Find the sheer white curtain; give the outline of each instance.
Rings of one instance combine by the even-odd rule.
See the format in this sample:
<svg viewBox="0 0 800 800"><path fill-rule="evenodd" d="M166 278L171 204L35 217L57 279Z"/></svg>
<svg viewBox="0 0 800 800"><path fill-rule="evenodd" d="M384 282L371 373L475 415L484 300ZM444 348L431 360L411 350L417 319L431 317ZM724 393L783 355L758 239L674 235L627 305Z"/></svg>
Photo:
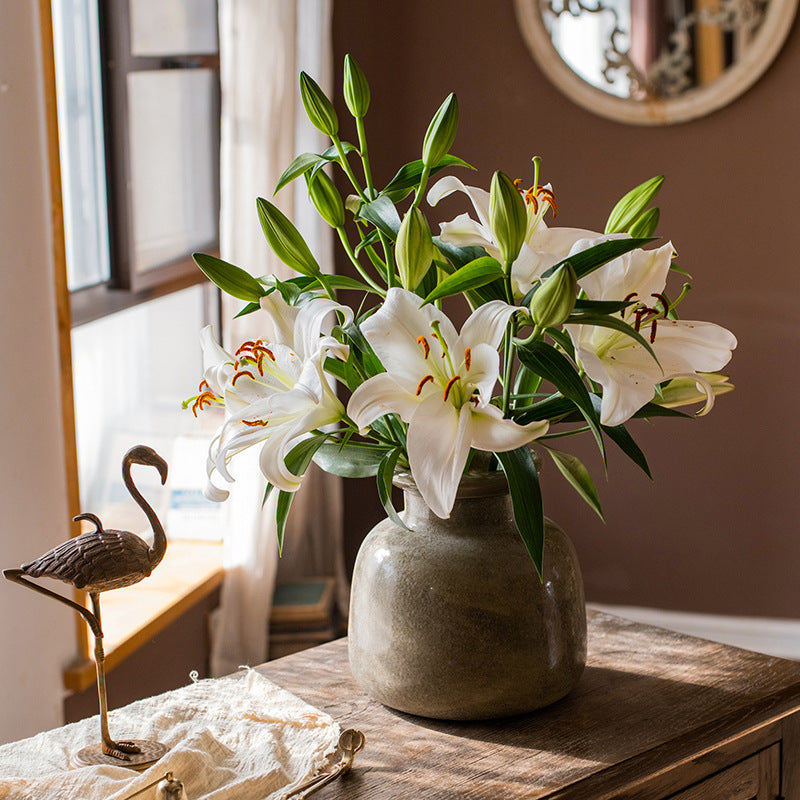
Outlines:
<svg viewBox="0 0 800 800"><path fill-rule="evenodd" d="M321 152L327 145L307 121L299 96L298 79L300 70L306 70L329 95L331 82L331 0L219 0L222 98L221 156L221 257L257 275L271 273L290 278L290 271L270 253L258 223L255 201L258 196L270 198L295 222L324 269L332 269L332 241L330 229L318 219L302 184L285 187L274 199L271 194L282 172L296 154L307 151ZM231 467L236 480L226 504L224 530L226 575L212 642L212 673L225 674L244 664L256 664L266 659L270 608L276 577L289 579L302 576L333 575L338 579L340 607L346 611L347 588L344 567L341 522L341 488L337 480L311 467L294 501L287 526L283 558L278 559L273 507L277 495L262 509L265 482L257 467L257 448L238 457ZM231 347L248 338L268 338L271 334L263 315L256 313L227 324L226 342ZM242 303L232 303L223 308L223 319L228 322Z"/></svg>

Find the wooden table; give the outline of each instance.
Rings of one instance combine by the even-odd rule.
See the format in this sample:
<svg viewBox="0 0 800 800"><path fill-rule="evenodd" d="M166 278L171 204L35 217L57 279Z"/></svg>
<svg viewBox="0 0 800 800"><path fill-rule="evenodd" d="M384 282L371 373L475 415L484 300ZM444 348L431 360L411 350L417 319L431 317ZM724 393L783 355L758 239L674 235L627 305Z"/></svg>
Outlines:
<svg viewBox="0 0 800 800"><path fill-rule="evenodd" d="M544 798L595 800L625 798L692 800L800 800L800 664L702 640L590 611L588 668L570 696L543 711L503 721L456 724L418 718L389 710L368 698L356 685L348 669L346 639L262 665L259 669L274 681L334 716L343 727L356 727L366 735L366 749L358 755L352 772L319 792L320 800L479 798L489 800Z"/></svg>

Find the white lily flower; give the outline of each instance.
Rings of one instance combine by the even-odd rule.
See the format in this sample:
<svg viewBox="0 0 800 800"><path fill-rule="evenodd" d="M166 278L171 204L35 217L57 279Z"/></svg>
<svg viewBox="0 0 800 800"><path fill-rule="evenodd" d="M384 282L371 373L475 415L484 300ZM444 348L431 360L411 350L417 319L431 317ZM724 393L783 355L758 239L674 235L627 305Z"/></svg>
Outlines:
<svg viewBox="0 0 800 800"><path fill-rule="evenodd" d="M622 318L649 340L658 361L643 346L627 335L609 328L587 325L565 325L575 346L576 357L590 378L602 386L601 423L610 426L620 425L654 397L656 385L673 378L693 378L700 388L707 383L697 373L715 372L727 364L737 343L733 334L724 328L709 322L667 319L663 293L673 253L672 243L655 250L635 250L611 261L578 281L591 300L634 300L638 301L622 313Z"/></svg>
<svg viewBox="0 0 800 800"><path fill-rule="evenodd" d="M363 431L376 419L388 413L396 413L408 424L407 449L411 473L427 505L442 519L449 516L470 447L495 453L516 449L546 432L548 422L536 422L523 426L503 417L500 409L489 402L500 371L498 350L507 322L516 309L500 301L489 302L475 310L458 333L450 320L431 304L420 308L420 297L400 288L391 288L380 309L361 326L362 332L387 371L369 379L355 390L348 405L348 415Z"/></svg>
<svg viewBox="0 0 800 800"><path fill-rule="evenodd" d="M548 227L542 218L552 202L552 192L549 185L540 189L540 196L536 203L531 202L532 193L527 194L528 222L525 241L517 258L512 264L511 275L517 286L516 295L521 296L527 293L545 271L567 257L615 236L610 236L587 230L574 228ZM440 238L446 243L461 247L474 246L482 247L491 256L500 259L500 251L491 229L489 210L489 192L479 188L468 186L453 176L446 176L435 183L428 192L427 201L432 206L453 192L460 191L469 196L479 221L474 220L467 214L461 214L449 222L440 224Z"/></svg>
<svg viewBox="0 0 800 800"><path fill-rule="evenodd" d="M209 404L225 405L226 419L212 441L207 462L208 483L204 494L212 500L225 500L229 493L210 482L215 470L228 482L235 480L228 471L228 463L236 454L256 444L263 443L260 455L260 468L269 482L283 491L297 491L302 480L285 466L285 458L289 451L312 431L342 419L344 408L336 396L323 369L324 360L329 354L346 359L348 348L322 332L324 320L333 311L341 311L347 320L353 319L351 310L325 298L316 298L298 307L288 306L277 291L262 299L262 306L273 322L275 333L273 341L247 341L233 354L228 353L214 339L210 326L204 329L201 336L204 358L205 391L195 403L195 410Z"/></svg>

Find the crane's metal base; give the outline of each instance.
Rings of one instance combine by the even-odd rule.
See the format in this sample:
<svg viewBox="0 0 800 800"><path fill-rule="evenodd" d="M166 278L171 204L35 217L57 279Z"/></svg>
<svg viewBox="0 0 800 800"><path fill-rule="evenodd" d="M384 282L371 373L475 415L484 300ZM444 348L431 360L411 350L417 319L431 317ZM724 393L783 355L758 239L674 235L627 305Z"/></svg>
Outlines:
<svg viewBox="0 0 800 800"><path fill-rule="evenodd" d="M83 748L71 757L72 767L78 767L98 765L108 765L125 767L139 772L143 771L156 762L168 752L170 748L160 742L144 740L129 740L140 748L140 753L127 754L127 759L123 759L102 753L102 743L97 743Z"/></svg>

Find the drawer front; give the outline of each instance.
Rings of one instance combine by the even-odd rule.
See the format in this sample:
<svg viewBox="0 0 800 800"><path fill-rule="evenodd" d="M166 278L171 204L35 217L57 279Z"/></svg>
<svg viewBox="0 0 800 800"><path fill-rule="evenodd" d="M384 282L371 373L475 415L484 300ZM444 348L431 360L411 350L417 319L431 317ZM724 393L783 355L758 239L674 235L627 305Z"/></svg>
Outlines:
<svg viewBox="0 0 800 800"><path fill-rule="evenodd" d="M780 745L776 743L688 788L670 796L667 800L777 800L780 795Z"/></svg>

